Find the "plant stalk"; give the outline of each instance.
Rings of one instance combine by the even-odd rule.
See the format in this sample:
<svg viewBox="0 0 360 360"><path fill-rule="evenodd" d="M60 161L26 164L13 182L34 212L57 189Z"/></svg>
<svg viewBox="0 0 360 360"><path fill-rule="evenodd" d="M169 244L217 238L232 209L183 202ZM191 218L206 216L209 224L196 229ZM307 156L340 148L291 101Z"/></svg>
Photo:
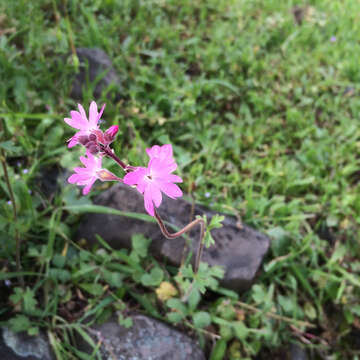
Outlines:
<svg viewBox="0 0 360 360"><path fill-rule="evenodd" d="M120 166L126 173L129 169L129 167L114 154L112 150L108 147L102 147L101 149L107 156L111 158L120 165Z"/></svg>
<svg viewBox="0 0 360 360"><path fill-rule="evenodd" d="M178 237L191 230L195 225L200 225L200 232L199 243L197 252L195 262L194 272L197 273L203 251L204 243L205 227L205 223L202 218L198 218L193 221L187 225L182 229L175 233L170 233L167 229L163 221L155 209L154 210L154 215L164 236L168 239L174 239Z"/></svg>

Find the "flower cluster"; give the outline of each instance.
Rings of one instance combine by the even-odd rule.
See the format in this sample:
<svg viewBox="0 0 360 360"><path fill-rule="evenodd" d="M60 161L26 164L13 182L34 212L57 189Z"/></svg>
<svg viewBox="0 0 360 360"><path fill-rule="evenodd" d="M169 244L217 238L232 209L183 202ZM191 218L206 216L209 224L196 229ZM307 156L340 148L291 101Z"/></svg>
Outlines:
<svg viewBox="0 0 360 360"><path fill-rule="evenodd" d="M114 153L109 145L114 141L118 131L118 126L112 126L103 133L99 127L99 122L104 110L105 104L98 113L97 105L94 101L90 104L88 120L84 109L79 103L78 107L79 111L70 111L71 118L65 118L64 121L72 127L78 130L73 137L69 139L68 147L71 148L78 144L83 145L86 149L86 157L81 156L80 160L85 167L77 167L74 169L75 173L69 177L68 182L84 187L82 192L84 195L88 194L92 186L97 179L104 181L121 181L130 186L136 186L136 188L144 197L145 210L152 216L155 216L154 206L159 207L162 201L162 192L173 199L182 196L182 191L175 183L183 182L179 176L172 174L178 167L173 157L172 145L168 144L161 146L156 145L146 150L149 159L148 167L134 167L129 165L125 165ZM119 178L106 169L102 168L102 159L105 155L115 160L126 173L123 179Z"/></svg>

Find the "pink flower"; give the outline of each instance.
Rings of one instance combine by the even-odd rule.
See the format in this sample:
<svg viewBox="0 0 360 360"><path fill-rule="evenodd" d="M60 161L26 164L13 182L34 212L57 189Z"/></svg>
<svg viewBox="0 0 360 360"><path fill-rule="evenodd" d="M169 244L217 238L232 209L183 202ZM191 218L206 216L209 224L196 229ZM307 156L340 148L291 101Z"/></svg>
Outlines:
<svg viewBox="0 0 360 360"><path fill-rule="evenodd" d="M84 109L82 105L78 104L79 111L70 111L71 118L64 118L65 122L72 127L79 130L69 141L68 147L71 148L79 143L79 137L88 136L92 133L100 131L99 129L98 122L101 117L105 107L105 103L98 114L97 104L93 100L90 105L89 112L89 120L88 120Z"/></svg>
<svg viewBox="0 0 360 360"><path fill-rule="evenodd" d="M68 182L72 184L76 183L76 184L80 186L85 185L82 192L84 195L88 194L92 186L97 179L104 181L121 181L121 179L117 177L113 174L107 170L102 168L102 158L93 156L88 149L86 153L87 157L80 156L80 160L85 166L85 168L81 167L77 167L74 169L75 173L68 178Z"/></svg>
<svg viewBox="0 0 360 360"><path fill-rule="evenodd" d="M177 166L172 157L172 149L170 144L166 148L162 147L152 147L151 149L147 149L147 153L150 154L150 160L147 168L143 167L140 167L126 175L123 180L126 185L136 185L138 191L144 195L144 203L146 211L152 216L154 216L154 206L159 207L162 201L162 192L171 198L176 198L182 196L182 190L174 183L183 181L180 177L171 173L176 170ZM157 156L151 157L156 153Z"/></svg>
<svg viewBox="0 0 360 360"><path fill-rule="evenodd" d="M173 155L172 145L170 144L166 144L162 146L155 145L151 148L147 148L146 151L150 159L157 158L162 160L166 160L169 164L175 162Z"/></svg>

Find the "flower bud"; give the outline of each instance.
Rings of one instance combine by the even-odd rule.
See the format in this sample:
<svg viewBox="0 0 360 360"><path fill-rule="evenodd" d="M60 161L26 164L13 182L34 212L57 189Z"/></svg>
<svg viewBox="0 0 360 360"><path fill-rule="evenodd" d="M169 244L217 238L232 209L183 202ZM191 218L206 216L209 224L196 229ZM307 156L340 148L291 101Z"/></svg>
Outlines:
<svg viewBox="0 0 360 360"><path fill-rule="evenodd" d="M100 130L93 130L90 136L92 140L93 141L94 141L101 144L105 144L104 135L102 131Z"/></svg>
<svg viewBox="0 0 360 360"><path fill-rule="evenodd" d="M100 148L96 142L94 141L89 141L86 145L86 147L92 155L95 155L99 153L100 149Z"/></svg>
<svg viewBox="0 0 360 360"><path fill-rule="evenodd" d="M119 128L117 125L114 125L107 129L104 135L105 140L108 144L109 143L113 142L115 138Z"/></svg>
<svg viewBox="0 0 360 360"><path fill-rule="evenodd" d="M89 141L89 137L86 135L82 135L78 137L78 142L83 145L86 145Z"/></svg>
<svg viewBox="0 0 360 360"><path fill-rule="evenodd" d="M98 178L102 181L122 181L122 179L113 174L106 169L101 169L101 170L97 172L97 174Z"/></svg>
<svg viewBox="0 0 360 360"><path fill-rule="evenodd" d="M97 140L97 136L95 134L91 133L89 136L89 140L95 142Z"/></svg>

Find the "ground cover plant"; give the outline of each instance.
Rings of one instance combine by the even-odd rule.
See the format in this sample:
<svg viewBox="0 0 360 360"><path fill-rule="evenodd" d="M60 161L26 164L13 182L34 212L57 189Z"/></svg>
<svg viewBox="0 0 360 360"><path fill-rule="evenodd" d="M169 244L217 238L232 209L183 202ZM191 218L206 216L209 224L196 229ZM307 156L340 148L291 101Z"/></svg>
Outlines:
<svg viewBox="0 0 360 360"><path fill-rule="evenodd" d="M24 330L33 335L45 328L58 358L88 358L74 348L74 334L78 333L96 348L99 344L86 334L88 319L101 321L118 309L122 325L130 326L129 314L133 308L172 323L200 340L209 359L246 359L283 358L285 349L293 342L305 345L313 359L358 359L360 352L360 274L359 113L359 6L357 1L324 0L301 2L227 0L167 1L64 0L12 1L0 0L0 160L0 321L16 331ZM92 196L82 197L76 188L53 176L60 168L70 170L78 165L81 150L68 151L65 140L73 135L62 119L78 105L70 95L72 81L78 69L76 47L99 47L109 55L121 80L120 98L109 88L96 100L98 104L106 103L106 127L119 126L115 152L126 153L128 163L143 164L147 162L145 149L155 144L172 144L184 193L214 210L236 215L244 222L272 237L271 249L256 284L241 296L218 286L221 270L200 266L197 286L191 297L186 296L194 275L190 266L185 266L182 272L161 265L148 255L149 240L139 235L133 238L133 251L114 251L100 239L102 246L95 250L74 241L74 230L79 223L81 214L88 211L113 211L93 207ZM93 99L94 84L88 83L81 103L87 107ZM92 194L98 194L111 184L103 183L93 187ZM114 166L107 162L109 171L115 172Z"/></svg>

